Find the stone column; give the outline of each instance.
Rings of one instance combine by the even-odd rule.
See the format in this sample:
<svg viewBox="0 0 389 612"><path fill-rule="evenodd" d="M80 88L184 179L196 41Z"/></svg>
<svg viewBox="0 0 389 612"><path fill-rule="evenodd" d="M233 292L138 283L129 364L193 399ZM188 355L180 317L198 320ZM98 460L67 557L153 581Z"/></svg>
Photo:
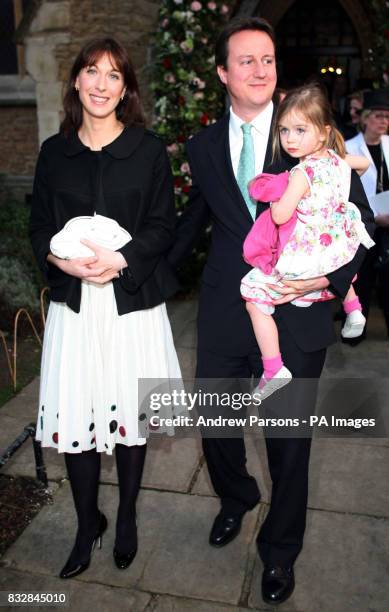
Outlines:
<svg viewBox="0 0 389 612"><path fill-rule="evenodd" d="M28 34L25 38L26 54L26 66L28 73L32 76L36 83L37 113L38 123L39 143L58 131L61 118L63 82L59 80L59 68L56 56L56 50L59 45L68 43L70 36L69 32L70 22L70 2L66 0L47 0L42 2L31 24Z"/></svg>

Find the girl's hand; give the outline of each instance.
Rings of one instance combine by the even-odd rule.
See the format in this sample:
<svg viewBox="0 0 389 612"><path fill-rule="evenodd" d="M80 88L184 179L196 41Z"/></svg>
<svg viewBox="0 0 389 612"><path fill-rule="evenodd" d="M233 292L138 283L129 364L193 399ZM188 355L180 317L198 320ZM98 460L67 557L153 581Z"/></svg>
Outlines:
<svg viewBox="0 0 389 612"><path fill-rule="evenodd" d="M282 282L284 286L282 287L275 285L267 285L272 289L283 295L283 297L272 302L275 306L290 302L308 293L326 288L330 285L327 277L318 277L313 279L290 281L282 279Z"/></svg>
<svg viewBox="0 0 389 612"><path fill-rule="evenodd" d="M89 274L84 279L90 281L100 284L103 284L108 282L115 278L119 278L119 271L126 267L127 267L127 262L121 253L98 245L86 239L82 239L81 242L94 251L97 260L88 266L89 270Z"/></svg>

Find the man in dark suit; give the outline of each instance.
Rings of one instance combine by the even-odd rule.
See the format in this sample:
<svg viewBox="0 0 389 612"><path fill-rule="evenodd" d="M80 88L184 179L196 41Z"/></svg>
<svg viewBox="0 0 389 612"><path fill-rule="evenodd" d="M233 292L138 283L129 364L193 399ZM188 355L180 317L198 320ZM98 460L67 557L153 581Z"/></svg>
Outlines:
<svg viewBox="0 0 389 612"><path fill-rule="evenodd" d="M245 305L240 295L240 281L249 269L242 257L243 242L256 217L267 208L265 204L250 202L240 181L246 124L251 132L250 146L255 158L255 174L264 171L277 173L289 168L296 162L284 155L277 163L271 163L271 127L274 111L272 98L276 84L274 34L271 26L259 17L231 21L221 33L216 44L216 62L219 78L226 88L231 102L231 111L216 123L198 134L188 142L187 149L193 180L189 206L179 220L177 240L170 254L170 262L176 265L187 255L200 231L211 219L212 225L212 243L203 274L198 317L198 357L196 374L197 378L243 379L261 375L260 355ZM263 563L262 594L266 602L279 603L288 598L294 587L293 564L302 547L306 515L310 437L271 437L266 435L267 454L272 482L271 506L257 539L258 550ZM313 413L317 385L324 363L327 346L335 341L329 302L314 303L310 308L300 308L288 303L296 297L327 286L337 295L343 297L364 256L362 246L351 263L326 277L288 283L273 315L279 329L281 352L286 367L291 370L295 383L299 379L311 379L315 383L309 389L292 383L277 393L289 412ZM211 481L221 501L221 510L214 522L210 536L210 544L223 547L238 534L244 513L256 506L261 497L255 479L247 473L244 438L238 437L203 437L203 446ZM372 215L357 175L352 178L352 201L359 206L365 223L372 223Z"/></svg>

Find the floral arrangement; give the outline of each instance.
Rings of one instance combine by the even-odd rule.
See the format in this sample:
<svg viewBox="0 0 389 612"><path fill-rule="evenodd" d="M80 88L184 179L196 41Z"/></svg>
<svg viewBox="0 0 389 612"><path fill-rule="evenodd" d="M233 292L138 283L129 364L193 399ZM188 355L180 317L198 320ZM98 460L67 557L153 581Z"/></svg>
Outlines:
<svg viewBox="0 0 389 612"><path fill-rule="evenodd" d="M155 100L153 130L163 137L166 142L173 170L178 211L180 212L187 201L191 183L190 172L185 153L185 142L202 128L216 121L224 113L225 94L218 81L215 68L213 52L216 34L229 18L230 8L228 2L200 0L162 0L153 53L154 65L154 72L151 86L154 92Z"/></svg>
<svg viewBox="0 0 389 612"><path fill-rule="evenodd" d="M162 0L161 5L153 52L154 65L151 85L155 99L153 130L166 141L173 172L177 210L180 215L187 202L191 184L190 168L186 158L185 145L186 141L204 127L214 122L223 115L225 104L225 93L218 80L214 60L214 44L217 33L229 19L231 1L183 0ZM207 230L197 244L192 256L186 260L180 271L180 278L184 293L195 289L205 260L209 239Z"/></svg>

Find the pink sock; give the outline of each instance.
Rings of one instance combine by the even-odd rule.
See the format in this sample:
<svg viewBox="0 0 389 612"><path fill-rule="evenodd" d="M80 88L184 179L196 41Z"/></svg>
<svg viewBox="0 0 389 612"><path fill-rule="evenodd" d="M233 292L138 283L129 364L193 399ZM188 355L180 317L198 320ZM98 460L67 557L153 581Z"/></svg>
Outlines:
<svg viewBox="0 0 389 612"><path fill-rule="evenodd" d="M348 314L352 312L357 310L362 311L362 307L361 305L358 297L357 297L352 300L343 302L343 308L345 313Z"/></svg>
<svg viewBox="0 0 389 612"><path fill-rule="evenodd" d="M262 358L264 373L265 378L268 380L272 379L278 371L282 368L283 364L282 358L280 352L277 356L270 358Z"/></svg>

